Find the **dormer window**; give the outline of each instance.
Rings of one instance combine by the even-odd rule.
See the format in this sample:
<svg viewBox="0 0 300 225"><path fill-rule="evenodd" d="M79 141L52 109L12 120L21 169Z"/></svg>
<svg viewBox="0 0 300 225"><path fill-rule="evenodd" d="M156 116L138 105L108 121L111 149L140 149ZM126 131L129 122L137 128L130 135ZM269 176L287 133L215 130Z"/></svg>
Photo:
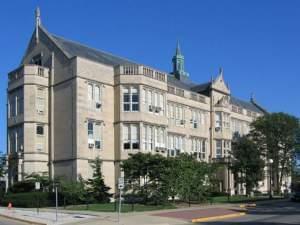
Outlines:
<svg viewBox="0 0 300 225"><path fill-rule="evenodd" d="M31 60L31 64L42 66L42 59L43 53L40 53L40 54L33 56L33 58Z"/></svg>

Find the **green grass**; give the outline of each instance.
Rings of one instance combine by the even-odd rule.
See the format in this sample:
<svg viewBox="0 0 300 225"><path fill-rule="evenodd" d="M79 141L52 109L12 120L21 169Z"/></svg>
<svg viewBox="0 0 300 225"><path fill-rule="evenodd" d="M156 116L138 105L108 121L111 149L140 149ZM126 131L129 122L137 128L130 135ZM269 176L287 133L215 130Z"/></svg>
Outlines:
<svg viewBox="0 0 300 225"><path fill-rule="evenodd" d="M122 212L130 212L134 211L136 212L149 211L167 209L174 209L177 208L173 205L150 205L134 204L133 208L131 204L122 204ZM90 204L88 208L87 207L86 205L79 205L73 206L69 206L65 209L72 210L86 210L104 212L115 212L115 204L113 203L105 203L103 204Z"/></svg>

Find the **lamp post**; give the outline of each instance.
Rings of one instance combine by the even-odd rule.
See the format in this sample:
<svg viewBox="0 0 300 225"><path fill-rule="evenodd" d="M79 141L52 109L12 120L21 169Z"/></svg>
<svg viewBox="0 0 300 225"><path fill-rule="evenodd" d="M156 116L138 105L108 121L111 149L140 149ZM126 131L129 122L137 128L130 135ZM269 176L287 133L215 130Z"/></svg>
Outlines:
<svg viewBox="0 0 300 225"><path fill-rule="evenodd" d="M273 159L270 158L268 161L269 165L269 199L272 199L272 169Z"/></svg>
<svg viewBox="0 0 300 225"><path fill-rule="evenodd" d="M227 200L229 203L231 194L230 181L230 168L231 158L229 155L227 158Z"/></svg>

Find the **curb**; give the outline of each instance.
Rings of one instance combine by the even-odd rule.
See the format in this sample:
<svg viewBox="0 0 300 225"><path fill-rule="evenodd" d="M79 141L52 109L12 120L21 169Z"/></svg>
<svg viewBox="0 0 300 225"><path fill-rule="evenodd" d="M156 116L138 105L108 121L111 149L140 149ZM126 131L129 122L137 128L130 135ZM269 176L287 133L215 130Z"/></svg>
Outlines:
<svg viewBox="0 0 300 225"><path fill-rule="evenodd" d="M234 213L225 215L217 216L207 217L192 219L193 224L194 223L199 222L204 222L212 220L224 219L238 217L246 215L246 213L242 212L244 213Z"/></svg>
<svg viewBox="0 0 300 225"><path fill-rule="evenodd" d="M1 214L0 213L0 217L6 218L11 220L20 221L18 222L23 222L36 225L48 225L45 223L37 222L31 221L33 220L28 220L14 217Z"/></svg>

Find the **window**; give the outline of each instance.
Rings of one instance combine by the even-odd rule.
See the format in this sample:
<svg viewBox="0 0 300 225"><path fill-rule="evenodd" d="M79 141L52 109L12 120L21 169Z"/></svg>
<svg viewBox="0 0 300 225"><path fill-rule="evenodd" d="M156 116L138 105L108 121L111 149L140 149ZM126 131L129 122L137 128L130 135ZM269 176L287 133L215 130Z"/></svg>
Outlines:
<svg viewBox="0 0 300 225"><path fill-rule="evenodd" d="M216 145L216 158L222 158L223 154L222 153L222 140L217 140L215 141Z"/></svg>
<svg viewBox="0 0 300 225"><path fill-rule="evenodd" d="M139 143L139 128L138 124L123 124L123 149L126 150L135 150L140 148Z"/></svg>
<svg viewBox="0 0 300 225"><path fill-rule="evenodd" d="M197 138L192 138L192 153L196 159L203 160L207 159L206 158L206 143L205 139Z"/></svg>
<svg viewBox="0 0 300 225"><path fill-rule="evenodd" d="M101 89L100 85L91 83L88 83L88 99L89 109L93 109L100 110L101 106L102 106L101 101Z"/></svg>
<svg viewBox="0 0 300 225"><path fill-rule="evenodd" d="M23 88L20 88L11 93L9 93L8 100L8 118L10 118L23 114L24 110L24 105L23 92Z"/></svg>
<svg viewBox="0 0 300 225"><path fill-rule="evenodd" d="M88 84L88 100L91 101L93 100L93 85L92 84Z"/></svg>
<svg viewBox="0 0 300 225"><path fill-rule="evenodd" d="M89 139L93 139L94 133L94 126L93 122L89 121L88 124L88 137Z"/></svg>
<svg viewBox="0 0 300 225"><path fill-rule="evenodd" d="M217 128L221 128L222 126L222 121L221 112L216 112L215 115L215 127Z"/></svg>
<svg viewBox="0 0 300 225"><path fill-rule="evenodd" d="M164 151L165 147L165 129L164 127L156 126L151 126L152 131L151 138L149 135L149 143L151 143L151 147L154 139L154 146L156 150L160 151Z"/></svg>
<svg viewBox="0 0 300 225"><path fill-rule="evenodd" d="M129 88L123 88L123 110L126 111L139 111L139 93L137 88L131 87Z"/></svg>
<svg viewBox="0 0 300 225"><path fill-rule="evenodd" d="M8 142L9 152L12 153L22 152L24 150L23 147L24 139L23 130L23 126L16 126L18 127L10 128L9 127L8 134Z"/></svg>
<svg viewBox="0 0 300 225"><path fill-rule="evenodd" d="M44 135L44 126L42 125L37 125L36 130L36 134L40 135Z"/></svg>
<svg viewBox="0 0 300 225"><path fill-rule="evenodd" d="M229 155L231 148L231 142L229 140L225 140L223 141L224 145L223 143L224 147L224 155Z"/></svg>
<svg viewBox="0 0 300 225"><path fill-rule="evenodd" d="M139 100L138 89L134 88L132 89L131 90L131 97L132 107L132 111L139 111Z"/></svg>
<svg viewBox="0 0 300 225"><path fill-rule="evenodd" d="M41 114L44 113L45 109L45 89L43 88L38 88L37 91L36 106L36 108L37 112Z"/></svg>
<svg viewBox="0 0 300 225"><path fill-rule="evenodd" d="M98 149L102 149L102 126L101 122L93 121L88 121L87 127L88 133L88 144L90 149L94 149L92 148Z"/></svg>
<svg viewBox="0 0 300 225"><path fill-rule="evenodd" d="M157 115L163 115L164 109L164 95L158 91L154 90L143 89L143 104L145 104L145 111L156 114Z"/></svg>
<svg viewBox="0 0 300 225"><path fill-rule="evenodd" d="M173 134L169 134L168 137L168 156L173 156L171 157L178 155L182 152L184 152L184 137L180 135Z"/></svg>

